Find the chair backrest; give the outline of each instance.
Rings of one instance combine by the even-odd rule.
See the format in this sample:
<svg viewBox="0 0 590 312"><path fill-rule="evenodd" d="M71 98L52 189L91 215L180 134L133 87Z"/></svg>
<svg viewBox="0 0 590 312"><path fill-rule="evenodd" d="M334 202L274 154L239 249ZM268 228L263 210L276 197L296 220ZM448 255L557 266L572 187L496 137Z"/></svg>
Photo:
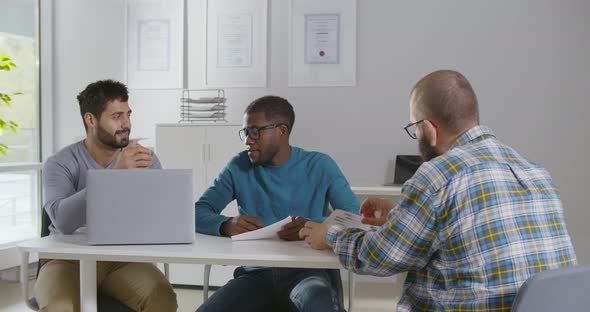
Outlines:
<svg viewBox="0 0 590 312"><path fill-rule="evenodd" d="M41 237L44 237L49 235L50 234L49 227L51 224L51 220L48 215L45 209L43 207L42 209L41 228Z"/></svg>
<svg viewBox="0 0 590 312"><path fill-rule="evenodd" d="M590 307L590 299L587 288L590 284L590 264L539 272L532 276L522 285L517 294L513 303L512 312L534 312L557 311L561 312L578 311L587 311Z"/></svg>

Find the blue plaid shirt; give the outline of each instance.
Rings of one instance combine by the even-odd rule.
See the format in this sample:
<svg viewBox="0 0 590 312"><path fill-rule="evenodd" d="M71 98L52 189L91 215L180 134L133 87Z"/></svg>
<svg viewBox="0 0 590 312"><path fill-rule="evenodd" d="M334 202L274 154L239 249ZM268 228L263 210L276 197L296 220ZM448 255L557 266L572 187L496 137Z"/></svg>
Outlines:
<svg viewBox="0 0 590 312"><path fill-rule="evenodd" d="M387 217L387 222L377 230L367 232L357 229L331 226L325 240L334 250L344 267L355 272L383 276L408 271L403 294L398 306L398 311L509 311L518 288L526 279L537 272L576 264L576 256L565 225L562 204L555 186L546 170L528 161L511 148L501 143L487 127L476 126L462 135L446 153L423 164L416 173L402 188L402 198Z"/></svg>

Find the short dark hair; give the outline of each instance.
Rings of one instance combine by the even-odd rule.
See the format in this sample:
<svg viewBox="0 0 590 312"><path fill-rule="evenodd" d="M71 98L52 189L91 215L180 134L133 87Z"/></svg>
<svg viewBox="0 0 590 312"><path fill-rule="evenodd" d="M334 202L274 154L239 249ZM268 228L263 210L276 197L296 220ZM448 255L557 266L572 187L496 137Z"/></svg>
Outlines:
<svg viewBox="0 0 590 312"><path fill-rule="evenodd" d="M474 124L479 124L479 110L477 97L471 85L465 76L458 72L453 70L439 70L429 74L416 83L412 91L420 105L420 109L424 114L423 118L431 118L443 125L454 133L459 133L470 127Z"/></svg>
<svg viewBox="0 0 590 312"><path fill-rule="evenodd" d="M282 121L286 123L288 127L290 133L293 127L295 119L295 114L292 105L285 99L281 97L277 96L265 96L255 100L246 107L245 112L246 114L255 113L264 113L266 119L269 120L283 119Z"/></svg>
<svg viewBox="0 0 590 312"><path fill-rule="evenodd" d="M128 91L126 86L120 82L108 79L109 80L102 80L89 84L77 97L80 107L80 111L85 129L87 130L87 126L84 120L84 115L88 112L95 116L98 120L105 109L107 104L108 103L115 100L126 102L128 101Z"/></svg>

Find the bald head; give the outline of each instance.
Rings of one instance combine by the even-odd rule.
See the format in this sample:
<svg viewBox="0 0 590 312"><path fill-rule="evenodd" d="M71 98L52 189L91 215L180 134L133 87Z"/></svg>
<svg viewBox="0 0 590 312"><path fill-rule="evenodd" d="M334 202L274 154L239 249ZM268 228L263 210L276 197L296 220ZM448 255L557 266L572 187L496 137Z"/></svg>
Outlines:
<svg viewBox="0 0 590 312"><path fill-rule="evenodd" d="M439 126L454 134L459 134L472 127L479 124L479 115L477 98L469 82L463 75L458 72L450 70L440 70L429 74L416 83L411 94L411 101L414 114L420 119L427 119L433 121Z"/></svg>

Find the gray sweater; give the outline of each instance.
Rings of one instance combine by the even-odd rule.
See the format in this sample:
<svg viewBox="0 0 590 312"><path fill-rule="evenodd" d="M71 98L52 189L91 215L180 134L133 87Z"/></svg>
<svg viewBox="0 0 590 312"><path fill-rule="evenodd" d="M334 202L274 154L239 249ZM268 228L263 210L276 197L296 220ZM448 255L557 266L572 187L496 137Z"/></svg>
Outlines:
<svg viewBox="0 0 590 312"><path fill-rule="evenodd" d="M62 149L46 161L43 168L43 181L45 202L43 207L48 214L52 224L50 228L51 233L59 233L70 234L86 224L86 172L90 169L108 169L114 167L117 157L105 168L99 165L90 155L82 140ZM161 165L159 160L154 153L153 160L150 169L161 169Z"/></svg>

